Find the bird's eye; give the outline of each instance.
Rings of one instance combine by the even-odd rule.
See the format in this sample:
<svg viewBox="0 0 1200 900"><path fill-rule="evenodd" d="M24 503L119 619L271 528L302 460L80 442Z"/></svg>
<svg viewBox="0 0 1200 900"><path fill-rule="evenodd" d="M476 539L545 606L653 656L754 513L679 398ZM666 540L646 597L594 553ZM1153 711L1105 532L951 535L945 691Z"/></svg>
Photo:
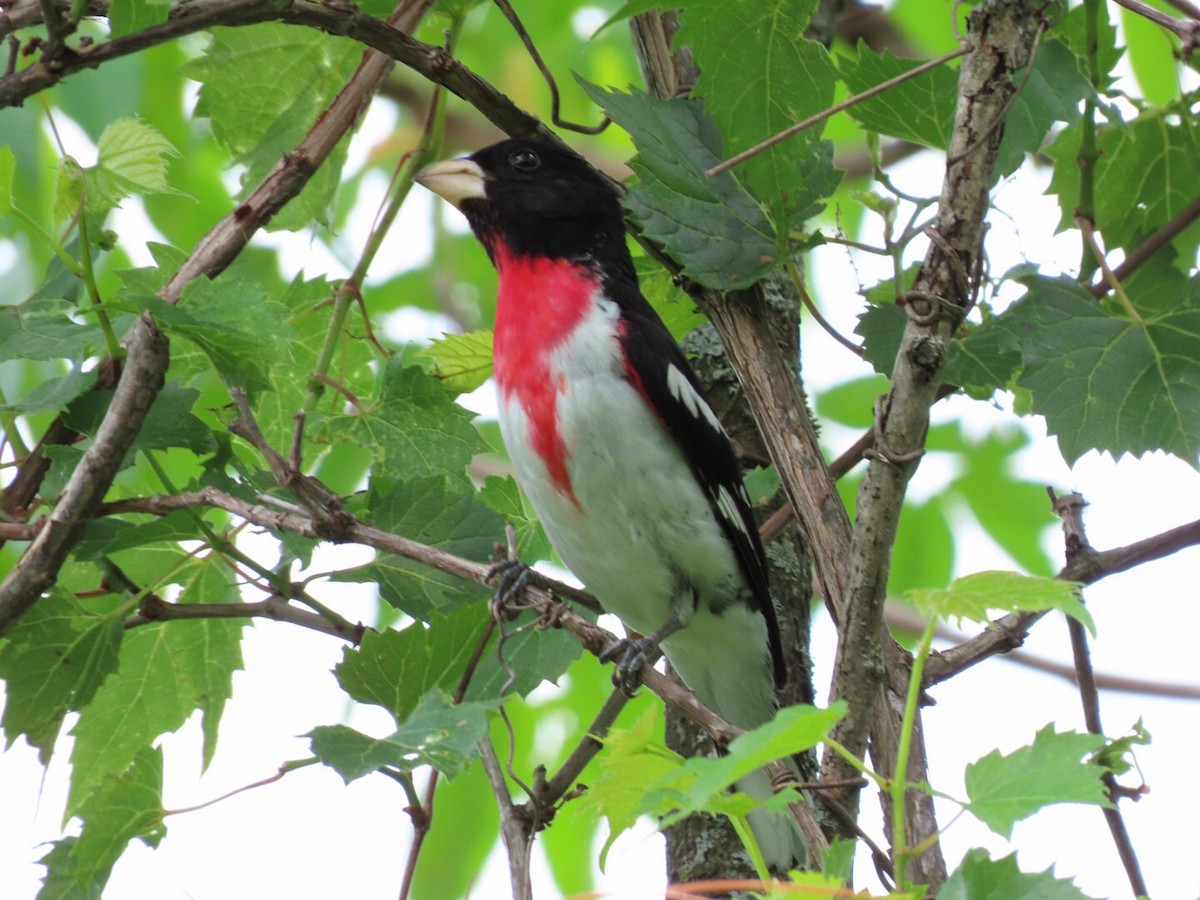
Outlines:
<svg viewBox="0 0 1200 900"><path fill-rule="evenodd" d="M541 161L537 153L528 149L521 149L513 152L510 157L510 162L513 167L519 171L524 172L532 172L540 167Z"/></svg>

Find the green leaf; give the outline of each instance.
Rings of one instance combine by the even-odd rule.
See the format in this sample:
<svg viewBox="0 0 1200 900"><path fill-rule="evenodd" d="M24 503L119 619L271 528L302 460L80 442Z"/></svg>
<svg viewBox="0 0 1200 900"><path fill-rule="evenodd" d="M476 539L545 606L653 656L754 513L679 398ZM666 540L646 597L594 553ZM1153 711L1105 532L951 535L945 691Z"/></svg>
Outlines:
<svg viewBox="0 0 1200 900"><path fill-rule="evenodd" d="M10 146L0 146L0 214L8 212L13 208L12 199L12 186L16 165L16 158Z"/></svg>
<svg viewBox="0 0 1200 900"><path fill-rule="evenodd" d="M65 359L81 362L86 356L104 346L102 332L97 325L89 323L77 323L68 316L69 305L56 301L39 300L17 305L0 305L0 359Z"/></svg>
<svg viewBox="0 0 1200 900"><path fill-rule="evenodd" d="M1142 15L1122 8L1120 14L1122 32L1127 44L1128 60L1138 84L1149 102L1157 106L1166 106L1179 97L1180 83L1174 40L1170 33L1157 23ZM1099 17L1107 22L1108 17Z"/></svg>
<svg viewBox="0 0 1200 900"><path fill-rule="evenodd" d="M124 852L128 843L136 837L151 848L156 847L166 833L162 803L163 760L161 749L147 747L140 751L128 767L119 772L105 774L76 812L84 820L81 835L56 843L54 849L41 860L48 870L39 899L56 898L71 900L87 897L99 897L115 863Z"/></svg>
<svg viewBox="0 0 1200 900"><path fill-rule="evenodd" d="M477 502L473 489L435 474L394 485L373 478L368 498L367 521L382 529L465 558L483 560L488 558L496 542L503 540L504 522L494 511ZM373 581L378 584L381 597L394 607L422 620L428 620L433 612L447 613L466 602L479 600L486 589L427 565L390 554L380 554L373 562L362 568L335 575L335 580Z"/></svg>
<svg viewBox="0 0 1200 900"><path fill-rule="evenodd" d="M968 765L965 772L965 782L969 801L965 807L998 834L1006 838L1011 837L1013 825L1045 806L1060 803L1082 803L1111 808L1102 779L1105 769L1093 763L1082 761L1083 757L1098 749L1104 742L1103 736L1077 733L1057 733L1051 724L1038 731L1033 743L1004 756L997 750Z"/></svg>
<svg viewBox="0 0 1200 900"><path fill-rule="evenodd" d="M214 138L247 168L241 182L248 188L259 183L281 156L293 150L355 70L361 58L361 47L349 40L283 24L266 23L239 28L216 28L211 31L213 41L204 56L182 66L181 73L202 83L195 114L211 118ZM314 220L326 222L344 163L345 140L295 199L270 222L272 230L309 227Z"/></svg>
<svg viewBox="0 0 1200 900"><path fill-rule="evenodd" d="M183 304L178 306L155 300L149 301L146 307L169 332L186 338L202 350L227 383L253 392L270 390L272 386L270 370L276 360L288 358L288 342L294 334L287 320L287 309L269 298L262 288L235 278L223 278L218 281L203 279L193 280L184 291ZM197 366L193 363L176 370L180 375L195 373ZM180 354L175 353L172 360L181 362Z"/></svg>
<svg viewBox="0 0 1200 900"><path fill-rule="evenodd" d="M870 305L859 317L859 321L854 333L863 339L864 358L880 373L890 377L895 364L895 359L900 347L904 329L907 323L907 316L902 306L894 304Z"/></svg>
<svg viewBox="0 0 1200 900"><path fill-rule="evenodd" d="M609 849L619 836L634 825L643 813L646 797L645 784L673 775L683 764L685 759L664 746L661 739L661 708L656 705L648 708L630 728L613 728L604 740L604 750L593 763L594 769L589 776L589 790L579 801L585 808L594 810L607 821L609 833L599 857L600 869L604 870Z"/></svg>
<svg viewBox="0 0 1200 900"><path fill-rule="evenodd" d="M347 649L334 672L344 690L357 701L379 705L393 713L398 721L404 721L416 709L426 692L434 688L454 692L485 630L490 615L486 602L460 608L450 615L433 614L427 626L417 622L400 631L368 632L357 649ZM522 696L547 679L556 679L581 652L578 642L556 630L540 631L528 629L504 642L504 667L497 660L494 648L489 645L478 665L465 699L469 702L487 702L513 690Z"/></svg>
<svg viewBox="0 0 1200 900"><path fill-rule="evenodd" d="M435 689L427 694L399 728L386 738L376 739L343 725L319 726L307 735L311 740L314 754L337 771L348 784L386 765L406 772L423 765L431 766L450 779L461 773L477 754L476 744L487 732L487 719L484 707L478 704L454 704L445 692Z"/></svg>
<svg viewBox="0 0 1200 900"><path fill-rule="evenodd" d="M706 324L708 320L697 309L695 303L680 286L670 272L661 264L651 257L643 255L634 258L634 265L642 292L676 340L681 342L691 331Z"/></svg>
<svg viewBox="0 0 1200 900"><path fill-rule="evenodd" d="M777 264L786 234L779 233L753 197L745 191L734 174L728 172L711 179L704 172L721 161L722 143L720 132L698 103L681 99L661 101L635 89L628 93L605 90L580 80L583 90L631 135L639 154L629 163L639 179L625 199L626 206L647 237L662 243L688 276L705 285L726 290L749 285Z"/></svg>
<svg viewBox="0 0 1200 900"><path fill-rule="evenodd" d="M276 447L289 446L295 431L295 412L304 407L311 376L325 339L333 306L329 301L335 286L320 277L307 280L300 273L277 300L286 318L284 325L288 339L283 344L274 346L269 370L273 391L255 398L255 414L266 438ZM353 314L348 317L335 349L327 375L358 397L369 396L377 387L378 376L372 367L374 358L369 341L362 339L361 330ZM342 412L346 398L336 390L326 387L316 411L320 413L329 410ZM308 429L307 437L318 437L317 429Z"/></svg>
<svg viewBox="0 0 1200 900"><path fill-rule="evenodd" d="M433 340L429 346L421 351L421 355L432 358L430 373L438 378L447 389L457 393L467 393L483 385L492 374L492 331L479 330L460 334L445 334L442 338Z"/></svg>
<svg viewBox="0 0 1200 900"><path fill-rule="evenodd" d="M77 397L91 390L95 384L97 376L97 369L86 372L74 370L67 375L48 379L37 385L14 404L0 405L0 409L25 414L61 410Z"/></svg>
<svg viewBox="0 0 1200 900"><path fill-rule="evenodd" d="M67 811L70 816L87 807L91 794L110 776L120 774L163 733L177 730L198 709L202 712L206 762L210 758L221 713L231 693L232 673L241 666L240 642L244 621L232 619L199 619L156 623L133 629L126 636L121 650L119 674L104 682L74 728L73 771ZM192 560L177 577L186 583L178 602L238 602L237 585L226 563L215 554ZM136 580L142 581L127 557L149 558L145 547L117 556L118 565Z"/></svg>
<svg viewBox="0 0 1200 900"><path fill-rule="evenodd" d="M1090 900L1071 881L1055 878L1051 869L1035 874L1029 874L1018 871L1015 853L998 860L992 860L985 849L974 848L968 851L960 865L948 878L938 894L939 900Z"/></svg>
<svg viewBox="0 0 1200 900"><path fill-rule="evenodd" d="M1135 320L1119 307L1097 303L1085 290L1071 281L1028 280L1028 293L1000 318L1010 345L1020 351L1025 367L1016 383L1030 392L1034 412L1045 416L1050 433L1056 435L1064 458L1071 464L1090 449L1139 454L1162 448L1195 465L1200 451L1200 276L1186 282L1178 275L1144 281L1133 280L1125 287L1141 321Z"/></svg>
<svg viewBox="0 0 1200 900"><path fill-rule="evenodd" d="M1011 612L1056 609L1079 621L1094 635L1095 625L1089 612L1079 599L1077 584L1055 578L1034 576L1004 571L984 571L956 579L947 589L912 589L905 594L908 602L929 614L941 618L963 618L980 623L987 623L991 611Z"/></svg>
<svg viewBox="0 0 1200 900"><path fill-rule="evenodd" d="M163 193L180 194L167 183L167 156L179 156L178 150L153 126L134 118L122 118L108 125L100 137L98 144L98 161L96 166L87 170L88 210L94 212L102 212L118 205L123 198L135 194Z"/></svg>
<svg viewBox="0 0 1200 900"><path fill-rule="evenodd" d="M103 554L112 554L124 550L168 542L203 539L203 533L189 510L177 510L165 516L157 517L145 522L134 523L110 517L93 519L88 524L88 529L84 538L77 546L73 554L76 559L85 560L94 559Z"/></svg>
<svg viewBox="0 0 1200 900"><path fill-rule="evenodd" d="M216 449L216 443L208 426L191 412L200 391L180 386L177 382L168 382L156 397L143 426L129 451L185 447L199 454L211 452ZM73 429L81 433L94 436L108 410L114 391L90 391L72 402L64 416L64 421Z"/></svg>
<svg viewBox="0 0 1200 900"><path fill-rule="evenodd" d="M353 414L325 416L319 430L323 438L355 441L369 449L377 461L376 474L392 480L404 480L428 474L444 474L454 481L469 485L466 468L473 455L488 449L471 424L473 414L458 405L438 381L419 367L405 367L398 359L392 359L384 369L378 398Z"/></svg>
<svg viewBox="0 0 1200 900"><path fill-rule="evenodd" d="M953 124L958 79L956 69L946 65L927 71L849 108L848 114L866 129L943 150L948 147ZM921 65L923 61L903 59L886 50L881 54L876 53L863 43L859 43L857 60L841 62L841 75L851 94L861 93L887 80L904 74Z"/></svg>
<svg viewBox="0 0 1200 900"><path fill-rule="evenodd" d="M997 177L1003 178L1015 171L1024 162L1025 154L1039 151L1053 122L1075 122L1078 118L1079 102L1095 93L1085 73L1083 61L1062 41L1047 39L1040 43L1032 72L1015 98L1004 120L1004 132L996 162ZM1019 83L1024 76L1024 72L1013 75Z"/></svg>
<svg viewBox="0 0 1200 900"><path fill-rule="evenodd" d="M1200 148L1191 127L1172 123L1164 116L1154 115L1141 118L1126 129L1103 129L1098 138L1100 155L1096 172L1096 185L1120 186L1116 189L1096 190L1096 223L1103 235L1107 247L1133 247L1177 215L1200 195ZM1193 223L1176 242L1187 240L1192 251L1200 234L1200 225ZM1185 259L1192 255L1181 250ZM1128 202L1132 196L1138 202Z"/></svg>
<svg viewBox="0 0 1200 900"><path fill-rule="evenodd" d="M728 753L717 758L693 757L667 780L671 786L678 787L686 780L691 780L671 803L676 808L671 818L676 819L693 812L712 808L713 801L718 798L739 779L774 760L783 759L814 747L827 737L831 729L845 714L848 705L839 701L826 710L800 704L782 709L771 722L740 736L730 743ZM652 782L646 785L647 794L653 793L660 783Z"/></svg>
<svg viewBox="0 0 1200 900"><path fill-rule="evenodd" d="M511 477L488 476L478 494L478 499L501 516L507 524L513 524L518 550L522 559L531 562L537 560L554 558L553 550L539 521L527 511L516 481Z"/></svg>
<svg viewBox="0 0 1200 900"><path fill-rule="evenodd" d="M6 700L2 722L9 747L19 735L24 735L29 744L38 748L41 763L48 764L63 719L67 712L85 707L103 682L117 667L117 656L124 632L120 618L95 612L83 606L65 591L56 588L31 608L9 634L6 642L0 648L0 676L5 680Z"/></svg>
<svg viewBox="0 0 1200 900"><path fill-rule="evenodd" d="M167 20L171 4L166 0L113 0L109 8L110 38L116 38L160 24Z"/></svg>
<svg viewBox="0 0 1200 900"><path fill-rule="evenodd" d="M85 179L84 170L73 157L66 156L60 160L55 171L53 202L53 214L55 223L65 223L72 220L80 211L83 204Z"/></svg>
<svg viewBox="0 0 1200 900"><path fill-rule="evenodd" d="M817 0L769 0L753 3L730 3L725 0L694 0L686 5L682 26L672 44L692 47L700 73L692 95L703 98L705 111L711 115L723 137L726 157L748 148L832 105L836 75L824 46L803 37ZM753 157L737 169L753 194L764 202L778 228L785 229L815 215L840 182L841 174L832 164L832 146L820 141L821 127L814 127Z"/></svg>
<svg viewBox="0 0 1200 900"><path fill-rule="evenodd" d="M1151 736L1143 725L1143 721L1140 717L1128 733L1122 737L1109 740L1093 757L1093 761L1111 771L1114 775L1119 776L1131 770L1135 765L1131 758L1136 746L1149 746L1152 742Z"/></svg>

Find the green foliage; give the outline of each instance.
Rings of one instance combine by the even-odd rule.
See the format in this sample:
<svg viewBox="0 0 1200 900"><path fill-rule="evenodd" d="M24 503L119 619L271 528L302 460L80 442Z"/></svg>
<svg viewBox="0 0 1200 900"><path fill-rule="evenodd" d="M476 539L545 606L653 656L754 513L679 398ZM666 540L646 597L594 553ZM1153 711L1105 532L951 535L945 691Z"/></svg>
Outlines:
<svg viewBox="0 0 1200 900"><path fill-rule="evenodd" d="M311 160L295 152L360 65L362 44L282 20L224 27L160 44L152 37L189 14L160 0L112 0L107 29L85 19L66 41L77 57L129 35L149 46L81 72L55 69L41 27L20 27L4 89L49 71L55 86L0 111L0 477L5 492L45 460L33 500L4 508L0 578L29 551L21 526L50 519L108 415L125 332L145 312L170 339L171 366L102 509L85 523L54 584L0 640L5 747L26 741L43 764L71 765L64 816L77 820L47 852L41 898L97 897L132 840L156 847L166 833L161 784L185 723L196 720L202 767L221 754L221 721L243 663L244 607L359 639L335 669L343 703L379 705L395 722L383 738L319 717L307 735L316 761L349 780L434 767L443 774L413 896L466 896L500 837L493 799L476 756L487 735L527 783L566 760L611 689L610 674L563 631L519 619L492 626L484 587L399 550L408 545L484 564L511 523L522 560L553 562L554 552L508 471L496 426L456 402L489 379L496 279L485 254L439 210L432 258L398 265L383 251L362 284L339 282L359 261L368 214L427 119L430 86L400 64L356 122L379 120L355 152L343 138L297 197L273 212L271 229L306 231L296 244L260 236L214 261L214 224L243 222L239 203L284 161L289 178L304 178ZM560 88L565 117L592 123L604 108L620 128L569 141L611 172L632 153L627 209L647 249L634 249L641 289L678 339L705 321L680 284L741 289L801 254L819 306L844 308L853 291L823 285L833 240L876 242L859 224L884 218L888 276L871 289L858 328L873 375L813 395L820 422L863 431L893 369L908 316L894 299L912 284L929 214L874 168L901 139L943 151L950 143L962 58L900 83L712 179L705 172L727 157L956 46L966 15L934 0L897 0L886 12L901 51L810 40L824 10L814 0L684 1L672 49L689 48L699 76L690 97L661 100L628 86L639 70L625 31L608 25L657 6L607 0L605 26L588 36L586 3L546 4L519 10ZM944 380L963 389L926 435L938 491L904 501L887 586L933 616L985 621L998 612L1057 609L1095 628L1074 584L1005 572L975 572L944 587L969 561L969 535L979 530L1021 570L1048 577L1056 568L1040 540L1051 518L1043 481L1016 464L1031 440L1015 426L979 433L962 409L1014 390L1018 409L1043 417L1068 464L1093 451L1200 458L1200 289L1195 268L1200 226L1192 221L1098 301L1095 276L1023 246L1028 264L995 288L951 339ZM1061 218L1082 253L1076 216L1094 216L1095 234L1116 265L1200 197L1194 83L1177 60L1178 40L1131 12L1081 3L1047 24L1031 70L1004 73L1021 90L1005 113L997 177L1024 182L1038 153ZM754 802L725 788L764 761L814 747L846 710L794 707L713 759L682 760L665 749L654 699L634 699L579 782L585 799L562 802L542 841L560 894L594 889L593 841L603 818L611 841L644 815L673 820L694 809L741 817ZM987 754L967 770L967 808L1001 835L1048 803L1107 804L1102 775L1124 775L1149 735L1141 721L1116 740L1043 729L1027 748ZM453 21L453 59L547 122L546 87L502 14L477 0L440 0L415 35L437 45ZM939 897L1084 897L1071 883L971 849ZM243 388L267 444L343 499L316 515L303 478L277 479L258 448L232 433L232 388ZM466 91L450 100L446 153L472 148L489 139ZM327 551L347 538L347 516L400 540L352 563ZM808 884L838 888L851 869L854 845L840 843ZM253 507L259 525L207 505L216 493ZM756 500L772 500L779 474L769 465L753 476ZM176 304L157 297L174 276L196 270ZM164 506L135 514L110 504L156 497ZM392 234L407 251L418 226L403 216ZM856 470L838 485L852 511L861 478ZM1095 107L1095 150L1079 113L1085 100ZM411 802L397 784L377 778L397 809ZM368 0L362 11L384 18L395 4ZM680 267L681 280L654 258L659 248ZM450 702L474 664L462 703ZM1005 309L1014 281L1025 293ZM425 346L421 333L451 332Z"/></svg>
<svg viewBox="0 0 1200 900"><path fill-rule="evenodd" d="M699 0L688 4L673 46L690 46L701 71L694 90L724 138L719 150L727 157L746 149L768 136L824 110L833 100L835 75L824 46L802 37L816 6L816 0L776 0L751 4L726 3L721 0ZM777 230L797 227L820 211L822 201L832 194L842 176L832 164L832 144L820 142L820 128L814 128L749 160L738 172L750 190L768 210Z"/></svg>
<svg viewBox="0 0 1200 900"><path fill-rule="evenodd" d="M1027 293L1002 319L1006 343L1020 351L1023 365L1016 383L1030 392L1034 411L1044 416L1066 459L1072 463L1090 449L1139 454L1162 448L1195 465L1200 457L1200 434L1196 427L1200 413L1200 394L1195 350L1200 347L1200 279L1186 280L1176 272L1161 272L1159 277L1132 279L1126 291L1130 305L1098 304L1079 286L1063 280L1030 279Z"/></svg>
<svg viewBox="0 0 1200 900"><path fill-rule="evenodd" d="M955 580L948 589L922 589L909 591L905 596L913 605L931 615L943 618L958 618L986 624L992 612L1036 611L1056 608L1081 622L1094 634L1095 628L1091 615L1078 598L1079 585L1054 578L1029 576L1013 572L991 571L975 573Z"/></svg>
<svg viewBox="0 0 1200 900"><path fill-rule="evenodd" d="M487 723L484 708L477 704L454 704L448 695L432 690L423 695L420 704L391 735L380 739L372 738L344 725L320 726L310 733L314 754L324 763L335 769L347 783L385 767L408 771L420 766L431 766L451 778L461 773L474 755L474 745L486 733Z"/></svg>
<svg viewBox="0 0 1200 900"><path fill-rule="evenodd" d="M1036 874L1027 874L1018 870L1015 853L998 860L992 860L986 850L972 849L966 855L961 865L949 876L939 896L948 900L989 900L1003 898L1007 900L1088 900L1087 896L1074 886L1071 881L1055 878L1050 870Z"/></svg>
<svg viewBox="0 0 1200 900"><path fill-rule="evenodd" d="M1004 756L997 749L967 767L965 775L968 798L967 809L996 832L1005 837L1011 836L1013 825L1047 805L1058 803L1086 803L1112 808L1102 777L1104 770L1094 763L1081 760L1104 742L1100 735L1058 732L1048 724L1036 734L1034 742Z"/></svg>
<svg viewBox="0 0 1200 900"><path fill-rule="evenodd" d="M432 359L430 373L439 378L448 390L460 393L466 393L481 387L492 374L492 335L490 331L476 331L460 335L448 334L433 342L422 354Z"/></svg>

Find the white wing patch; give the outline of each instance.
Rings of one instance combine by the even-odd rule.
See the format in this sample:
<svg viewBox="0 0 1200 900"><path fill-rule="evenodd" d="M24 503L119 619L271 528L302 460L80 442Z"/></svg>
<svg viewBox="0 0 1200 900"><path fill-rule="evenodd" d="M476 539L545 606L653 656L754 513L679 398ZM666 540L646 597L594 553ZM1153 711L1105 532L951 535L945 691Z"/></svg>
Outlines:
<svg viewBox="0 0 1200 900"><path fill-rule="evenodd" d="M703 418L717 431L722 435L726 434L724 427L704 398L698 393L684 373L674 365L668 365L666 376L668 391L683 404L694 417Z"/></svg>
<svg viewBox="0 0 1200 900"><path fill-rule="evenodd" d="M716 501L718 508L730 525L746 534L746 526L738 506L726 486L722 485L718 489L716 495Z"/></svg>

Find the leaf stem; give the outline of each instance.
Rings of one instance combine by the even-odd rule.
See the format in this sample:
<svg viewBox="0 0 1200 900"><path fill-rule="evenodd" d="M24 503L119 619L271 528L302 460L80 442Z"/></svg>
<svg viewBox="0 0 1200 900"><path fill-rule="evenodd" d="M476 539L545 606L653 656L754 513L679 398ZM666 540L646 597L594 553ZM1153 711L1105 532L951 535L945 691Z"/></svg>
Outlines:
<svg viewBox="0 0 1200 900"><path fill-rule="evenodd" d="M955 50L921 64L910 70L887 80L826 109L778 133L707 170L705 174L710 178L720 174L792 136L844 110L943 64L965 55L974 49L965 43Z"/></svg>
<svg viewBox="0 0 1200 900"><path fill-rule="evenodd" d="M1083 219L1094 224L1096 215L1095 200L1095 177L1099 153L1096 141L1096 123L1097 105L1090 95L1086 100L1081 127L1081 138L1077 161L1080 172L1080 183L1076 219ZM1098 28L1099 10L1102 0L1084 0L1086 54L1089 78L1093 91L1098 91L1103 77L1099 67ZM1085 283L1090 281L1098 266L1098 259L1091 242L1085 239L1082 246L1079 280Z"/></svg>
<svg viewBox="0 0 1200 900"><path fill-rule="evenodd" d="M908 859L916 854L916 848L907 847L905 795L907 791L907 770L914 734L916 719L923 682L924 665L929 655L937 623L936 617L931 617L922 634L914 654L896 757L895 771L886 789L891 798L892 812L892 838L896 892L903 892L909 888L907 869Z"/></svg>
<svg viewBox="0 0 1200 900"><path fill-rule="evenodd" d="M423 129L417 144L402 160L393 178L393 185L386 207L379 212L353 271L335 293L333 313L310 380L304 403L305 413L314 410L324 394L333 355L341 339L347 315L356 296L361 303L360 287L391 226L413 185L415 175L441 148L444 122L445 90L439 85L434 88ZM447 52L451 49L461 29L462 17L454 17L447 32Z"/></svg>

